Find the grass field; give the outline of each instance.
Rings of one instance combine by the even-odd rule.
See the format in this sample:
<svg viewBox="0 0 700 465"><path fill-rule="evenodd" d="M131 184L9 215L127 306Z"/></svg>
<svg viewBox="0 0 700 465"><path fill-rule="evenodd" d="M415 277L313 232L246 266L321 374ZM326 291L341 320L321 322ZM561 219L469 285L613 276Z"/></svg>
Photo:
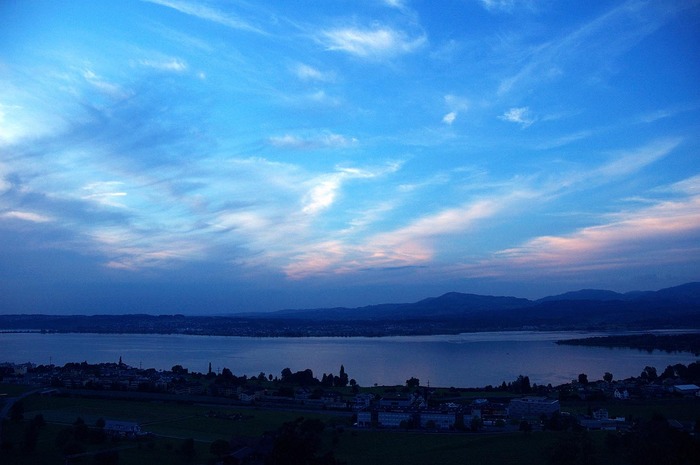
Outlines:
<svg viewBox="0 0 700 465"><path fill-rule="evenodd" d="M105 449L117 449L120 465L208 463L215 458L208 450L212 441L236 436L257 437L267 431L274 431L284 423L300 417L321 419L326 425L344 425L342 433L333 433L327 428L324 439L324 447L349 465L398 463L405 465L439 464L531 464L548 463L549 452L570 433L545 432L486 434L436 434L382 430L358 430L351 428L349 416L327 412L319 413L145 401L64 397L45 397L33 395L23 400L25 421L21 423L4 422L3 445L0 455L0 464L35 465L64 463L64 457L56 439L80 417L91 427L99 418L134 421L141 424L144 430L155 433L157 437L139 442L126 440L86 446L87 453ZM561 408L566 411L585 413L589 408L602 406L608 409L611 416L631 416L637 418L649 418L655 413L683 421L700 418L700 403L694 399L669 399L640 403L624 402L608 402L601 405L583 402L567 402ZM589 435L592 442L596 463L626 463L605 447L605 432L594 432ZM30 420L40 413L49 424L41 428L36 449L28 453L22 449L25 433ZM195 440L194 460L189 460L181 451L187 438ZM94 463L93 456L83 456L70 463ZM208 414L213 411L220 415L218 419Z"/></svg>
<svg viewBox="0 0 700 465"><path fill-rule="evenodd" d="M567 401L562 403L561 410L574 414L587 414L589 409L596 409L602 407L608 410L610 417L641 418L650 418L657 413L668 419L673 419L681 421L700 421L700 401L695 399L673 398L664 399L637 401L611 401L603 402Z"/></svg>
<svg viewBox="0 0 700 465"><path fill-rule="evenodd" d="M547 447L556 439L550 434L527 434L520 433L491 435L439 434L431 435L427 434L392 432L366 432L360 431L343 436L335 453L337 458L347 461L348 465L362 464L373 465L383 465L395 463L408 464L440 464L444 465L485 464L527 464L542 463Z"/></svg>
<svg viewBox="0 0 700 465"><path fill-rule="evenodd" d="M330 414L321 414L280 410L266 410L251 408L233 408L222 406L211 406L173 403L62 397L50 397L32 396L24 401L27 419L41 412L47 422L55 423L72 424L79 416L89 425L94 425L99 418L138 422L144 430L160 436L172 436L176 438L192 438L199 441L211 441L221 438L229 438L234 435L259 436L268 431L276 430L282 423L293 420L301 416L308 418L318 418L326 423L349 425L349 417ZM221 415L240 415L241 419L216 418L208 416L211 411Z"/></svg>

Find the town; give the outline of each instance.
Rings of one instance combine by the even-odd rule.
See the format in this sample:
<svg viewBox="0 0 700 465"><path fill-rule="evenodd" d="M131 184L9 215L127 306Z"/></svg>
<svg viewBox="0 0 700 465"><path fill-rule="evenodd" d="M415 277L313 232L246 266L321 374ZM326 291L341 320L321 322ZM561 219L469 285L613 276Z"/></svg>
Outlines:
<svg viewBox="0 0 700 465"><path fill-rule="evenodd" d="M424 434L469 435L528 433L535 431L600 431L622 436L632 434L639 428L639 418L634 415L616 415L611 411L625 409L625 405L643 406L681 402L695 412L700 412L700 363L669 365L661 374L653 367L646 366L637 377L616 381L610 372L600 380L591 380L583 373L569 383L558 386L532 384L527 376L520 375L517 379L494 386L475 388L442 388L421 385L420 380L410 377L403 386L382 386L360 387L345 371L342 364L338 373L323 374L319 380L310 369L294 372L287 367L278 375L260 373L254 376L236 375L228 368L215 373L210 366L207 373L192 372L178 364L169 370L144 369L129 366L120 360L113 363L69 363L64 366L4 363L0 365L1 386L24 386L30 394L44 399L77 398L166 403L209 406L208 418L242 418L242 413L224 413L225 409L236 408L242 411L292 411L303 417L316 414L329 414L346 419L341 427L356 431L376 431L417 432ZM255 441L229 438L224 456L229 457L229 463L268 463L275 434L261 436ZM100 417L100 427L106 436L140 440L157 434L133 419ZM664 419L666 426L689 438L696 437L699 416L678 419L670 417ZM17 420L22 411L22 400L5 397L3 415ZM3 454L22 447L3 436ZM77 457L85 450L78 448L66 451ZM267 444L267 452L261 452L262 444ZM574 406L573 412L563 406Z"/></svg>

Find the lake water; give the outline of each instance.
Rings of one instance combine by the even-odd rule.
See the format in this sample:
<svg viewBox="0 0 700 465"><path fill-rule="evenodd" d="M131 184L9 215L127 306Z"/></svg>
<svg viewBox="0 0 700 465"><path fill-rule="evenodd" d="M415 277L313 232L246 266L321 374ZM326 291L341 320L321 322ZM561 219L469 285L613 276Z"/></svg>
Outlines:
<svg viewBox="0 0 700 465"><path fill-rule="evenodd" d="M122 361L131 366L166 370L177 364L194 371L206 373L210 361L215 371L228 367L235 375L256 375L261 372L278 376L286 366L295 372L309 367L320 380L323 373L338 373L342 363L345 371L362 386L403 384L411 377L419 378L421 385L467 387L478 387L512 381L520 374L529 376L532 383L558 385L576 379L579 373L586 373L589 380L599 380L607 370L617 379L639 375L645 366L655 366L660 373L666 366L678 363L688 364L699 359L688 353L645 352L637 350L557 345L556 340L601 335L600 333L520 331L505 332L468 333L457 335L384 337L380 338L261 338L173 335L76 334L0 333L0 362L50 364L62 365L68 362L98 363Z"/></svg>

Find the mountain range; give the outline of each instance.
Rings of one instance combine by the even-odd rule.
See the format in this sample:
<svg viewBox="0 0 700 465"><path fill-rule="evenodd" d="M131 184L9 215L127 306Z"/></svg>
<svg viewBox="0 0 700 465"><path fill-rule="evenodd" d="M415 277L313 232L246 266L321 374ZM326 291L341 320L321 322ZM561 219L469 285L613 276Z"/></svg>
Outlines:
<svg viewBox="0 0 700 465"><path fill-rule="evenodd" d="M621 293L605 290L587 289L550 296L537 300L513 297L477 295L453 292L412 303L373 305L355 308L329 308L279 311L257 316L267 318L339 321L368 320L458 320L500 326L583 325L657 325L664 326L680 324L700 327L700 281L655 291L640 291Z"/></svg>
<svg viewBox="0 0 700 465"><path fill-rule="evenodd" d="M35 330L57 332L194 334L267 337L272 336L371 336L437 334L453 334L473 331L534 330L633 330L683 328L700 329L700 281L656 291L618 293L604 290L586 289L547 297L538 300L501 296L490 296L452 292L411 303L391 303L353 308L330 308L283 310L274 312L208 316L131 314L123 315L0 315L0 331Z"/></svg>

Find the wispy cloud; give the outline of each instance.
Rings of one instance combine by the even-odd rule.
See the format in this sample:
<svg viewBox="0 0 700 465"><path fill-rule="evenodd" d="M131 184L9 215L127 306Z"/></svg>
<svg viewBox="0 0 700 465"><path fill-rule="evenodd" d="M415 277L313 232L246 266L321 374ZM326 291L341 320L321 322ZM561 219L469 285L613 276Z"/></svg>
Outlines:
<svg viewBox="0 0 700 465"><path fill-rule="evenodd" d="M677 105L642 114L643 115L638 116L636 121L640 123L653 123L659 120L675 117L680 114L698 109L700 105L696 103L690 103L692 104Z"/></svg>
<svg viewBox="0 0 700 465"><path fill-rule="evenodd" d="M527 128L535 122L534 118L530 116L530 112L529 107L513 107L503 113L499 118L503 120L521 125L522 128Z"/></svg>
<svg viewBox="0 0 700 465"><path fill-rule="evenodd" d="M355 273L364 269L407 266L436 266L453 238L480 234L489 223L505 216L520 215L524 205L546 205L575 190L582 191L627 177L668 155L681 143L681 139L665 139L652 142L639 148L612 154L611 160L585 172L574 170L559 174L556 178L518 177L509 182L487 187L489 194L482 194L481 198L453 207L427 213L410 221L407 225L361 238L338 237L333 240L307 244L314 252L298 252L284 269L290 278L301 279L318 274L338 274ZM464 267L470 274L495 276L501 273L508 273L509 266L524 266L529 261L546 263L547 254L551 252L550 265L564 263L565 253L580 250L581 257L605 242L611 244L600 250L623 249L626 238L631 237L638 228L647 229L649 240L653 240L655 232L692 230L695 221L700 218L700 210L694 212L700 199L698 194L691 202L679 203L657 202L653 208L632 213L622 213L605 224L584 228L568 236L544 236L533 240L520 247L503 250L487 261ZM334 202L337 178L330 178L319 184L315 192L313 207L323 209ZM699 178L672 186L675 191L689 192L700 186ZM664 217L671 220L664 226ZM389 212L393 204L386 207Z"/></svg>
<svg viewBox="0 0 700 465"><path fill-rule="evenodd" d="M665 138L652 141L644 145L630 149L614 151L607 153L608 161L595 166L573 168L559 173L555 176L550 176L545 186L547 195L555 196L573 190L584 190L596 186L601 186L634 174L669 155L684 141L680 138Z"/></svg>
<svg viewBox="0 0 700 465"><path fill-rule="evenodd" d="M25 211L12 210L0 214L0 218L7 219L15 219L29 222L34 223L44 223L52 221L51 217L37 213Z"/></svg>
<svg viewBox="0 0 700 465"><path fill-rule="evenodd" d="M440 248L437 244L446 237L464 234L477 227L479 223L495 216L509 206L532 194L522 192L517 192L502 196L470 202L454 208L445 209L416 219L406 226L394 230L376 234L358 242L349 242L340 240L311 244L312 253L298 254L284 270L290 278L299 279L318 274L340 274L353 273L370 268L377 268L425 265L431 262Z"/></svg>
<svg viewBox="0 0 700 465"><path fill-rule="evenodd" d="M125 204L116 200L127 196L127 193L121 190L123 183L118 181L108 181L106 182L93 182L83 187L84 194L81 199L95 202L105 206L121 208L126 208Z"/></svg>
<svg viewBox="0 0 700 465"><path fill-rule="evenodd" d="M263 30L253 25L246 21L229 14L202 4L199 2L194 2L174 0L143 0L148 2L174 9L184 14L196 17L208 21L214 22L233 29L264 34Z"/></svg>
<svg viewBox="0 0 700 465"><path fill-rule="evenodd" d="M391 164L386 167L374 170L369 170L353 168L338 168L335 173L324 175L310 181L311 186L303 198L303 213L313 215L317 214L331 206L334 202L343 183L352 179L366 179L375 178L393 172L399 168L397 164Z"/></svg>
<svg viewBox="0 0 700 465"><path fill-rule="evenodd" d="M456 95L449 94L444 97L445 104L449 111L446 115L444 115L442 120L445 124L452 125L457 118L459 112L466 111L469 107L469 101L465 98L456 96Z"/></svg>
<svg viewBox="0 0 700 465"><path fill-rule="evenodd" d="M300 80L305 81L331 82L335 80L335 76L334 73L328 72L324 72L316 68L306 64L302 63L297 63L293 68L293 72Z"/></svg>
<svg viewBox="0 0 700 465"><path fill-rule="evenodd" d="M649 165L666 156L682 143L682 138L669 138L654 141L633 151L619 152L611 161L592 171L593 177L605 177L629 175Z"/></svg>
<svg viewBox="0 0 700 465"><path fill-rule="evenodd" d="M343 27L322 31L319 37L320 42L325 46L327 50L345 52L363 58L384 58L413 52L426 43L426 39L424 35L409 37L405 32L386 26L377 25L371 28Z"/></svg>
<svg viewBox="0 0 700 465"><path fill-rule="evenodd" d="M124 99L132 95L131 91L124 88L120 85L109 81L98 75L88 68L83 73L84 79L96 89L102 93L118 100Z"/></svg>
<svg viewBox="0 0 700 465"><path fill-rule="evenodd" d="M690 1L687 5L683 2L659 4L642 0L629 0L620 4L565 36L547 41L535 47L531 47L517 72L502 80L497 93L502 96L519 87L529 87L542 84L565 74L570 63L575 63L575 68L579 74L585 69L589 72L598 72L604 63L617 57L631 48L644 38L658 29L676 13L690 7ZM482 3L495 6L513 4L509 1L486 0Z"/></svg>
<svg viewBox="0 0 700 465"><path fill-rule="evenodd" d="M403 0L383 0L383 1L386 5L390 7L402 9L406 7Z"/></svg>
<svg viewBox="0 0 700 465"><path fill-rule="evenodd" d="M589 137L596 132L592 130L582 130L573 133L551 138L537 145L536 148L543 150L561 147L572 143L581 140L585 139Z"/></svg>
<svg viewBox="0 0 700 465"><path fill-rule="evenodd" d="M281 148L299 150L309 150L325 148L345 148L358 144L357 138L350 138L339 134L327 133L318 135L309 137L304 137L290 134L286 134L282 136L276 136L268 138L268 143L273 146Z"/></svg>
<svg viewBox="0 0 700 465"><path fill-rule="evenodd" d="M139 61L140 65L162 71L171 72L185 72L188 68L187 64L184 60L177 58L172 58L163 60L145 59Z"/></svg>
<svg viewBox="0 0 700 465"><path fill-rule="evenodd" d="M519 247L504 250L497 255L491 265L499 267L504 272L512 267L535 269L547 273L556 273L586 269L598 269L619 268L642 263L655 264L660 262L687 261L690 256L700 256L697 242L700 238L700 195L695 194L677 201L661 201L649 207L623 212L603 218L602 224L581 228L567 235L557 236L542 236L531 240ZM668 243L675 243L674 248L669 248Z"/></svg>
<svg viewBox="0 0 700 465"><path fill-rule="evenodd" d="M479 0L483 7L488 10L493 11L504 11L509 12L518 7L523 7L532 8L532 0Z"/></svg>

